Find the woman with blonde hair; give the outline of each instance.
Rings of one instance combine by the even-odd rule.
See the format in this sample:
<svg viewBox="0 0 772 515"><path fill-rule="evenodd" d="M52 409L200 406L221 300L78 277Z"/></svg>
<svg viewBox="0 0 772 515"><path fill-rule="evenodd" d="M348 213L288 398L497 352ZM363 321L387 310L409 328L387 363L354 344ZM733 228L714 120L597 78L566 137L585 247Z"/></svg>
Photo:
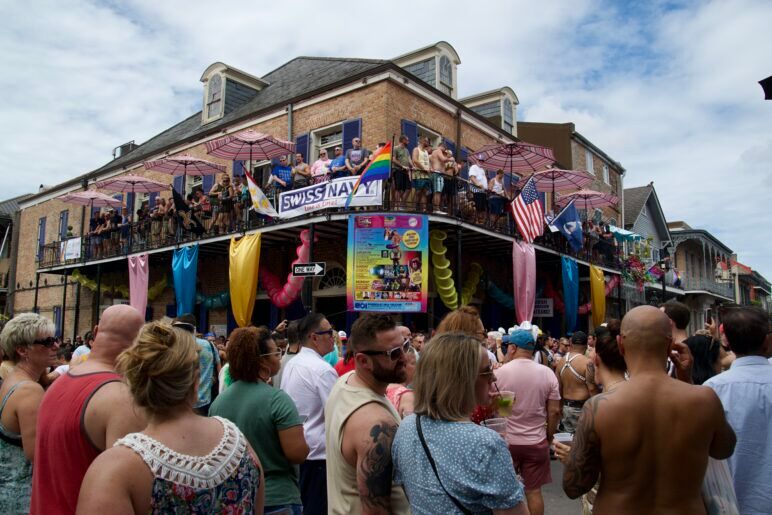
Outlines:
<svg viewBox="0 0 772 515"><path fill-rule="evenodd" d="M6 323L0 335L0 343L3 352L15 365L0 386L0 488L0 513L27 513L29 509L38 411L44 392L38 381L47 369L56 359L58 344L54 336L54 324L48 319L33 313L20 314Z"/></svg>
<svg viewBox="0 0 772 515"><path fill-rule="evenodd" d="M488 355L478 341L461 332L451 332L436 336L426 344L417 365L414 382L415 398L415 414L404 419L398 428L392 447L392 456L395 472L395 482L402 484L414 513L487 513L523 515L528 513L522 485L517 480L506 443L495 431L471 423L470 416L476 405L489 403L491 385L495 380Z"/></svg>
<svg viewBox="0 0 772 515"><path fill-rule="evenodd" d="M207 418L194 413L199 373L198 345L190 332L158 322L151 322L143 327L136 342L118 357L117 368L124 376L136 404L147 411L149 425L140 433L132 433L117 441L114 447L103 452L91 465L83 481L78 502L78 513L215 513L228 512L261 513L263 509L264 485L260 462L244 436L232 422L217 417Z"/></svg>

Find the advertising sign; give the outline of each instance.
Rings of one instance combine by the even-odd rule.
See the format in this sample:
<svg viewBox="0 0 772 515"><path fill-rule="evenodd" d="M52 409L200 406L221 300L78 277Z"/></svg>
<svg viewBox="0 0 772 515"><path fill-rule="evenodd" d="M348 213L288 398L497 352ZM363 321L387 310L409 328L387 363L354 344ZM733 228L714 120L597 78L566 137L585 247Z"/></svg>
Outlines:
<svg viewBox="0 0 772 515"><path fill-rule="evenodd" d="M279 196L277 210L281 218L289 218L328 208L344 208L347 199L359 177L343 177L331 181L283 192ZM382 205L382 180L361 184L351 201L350 206L373 206Z"/></svg>
<svg viewBox="0 0 772 515"><path fill-rule="evenodd" d="M425 312L427 308L428 288L428 274L424 271L428 264L428 217L424 215L370 214L350 216L349 220L347 262L347 304L350 311L403 312Z"/></svg>
<svg viewBox="0 0 772 515"><path fill-rule="evenodd" d="M536 298L533 317L553 317L553 299L549 298Z"/></svg>

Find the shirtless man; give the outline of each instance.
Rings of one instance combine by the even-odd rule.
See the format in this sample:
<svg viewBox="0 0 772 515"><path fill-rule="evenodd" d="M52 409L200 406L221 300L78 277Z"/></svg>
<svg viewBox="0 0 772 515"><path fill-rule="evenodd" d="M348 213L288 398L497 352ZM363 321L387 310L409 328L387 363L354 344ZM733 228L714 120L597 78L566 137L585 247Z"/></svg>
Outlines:
<svg viewBox="0 0 772 515"><path fill-rule="evenodd" d="M441 142L435 150L431 153L430 162L432 173L433 202L434 212L440 212L443 191L445 186L445 182L448 178L445 169L446 164L452 158L447 155L447 148L444 142Z"/></svg>
<svg viewBox="0 0 772 515"><path fill-rule="evenodd" d="M570 498L576 498L590 490L603 469L593 511L595 515L656 513L660 515L675 514L705 514L701 488L709 457L725 459L732 454L735 444L735 435L725 418L722 406L717 396L708 388L690 385L667 376L662 364L669 354L685 352L681 346L673 343L670 322L666 315L652 306L641 306L632 310L624 317L618 342L631 379L608 392L593 397L586 402L581 415L563 476L563 489Z"/></svg>
<svg viewBox="0 0 772 515"><path fill-rule="evenodd" d="M413 173L413 186L415 198L418 210L424 210L432 193L431 169L429 152L431 149L429 139L424 136L419 145L414 148L412 153Z"/></svg>
<svg viewBox="0 0 772 515"><path fill-rule="evenodd" d="M106 309L94 331L92 349L87 360L56 380L43 397L38 419L31 505L31 514L75 513L80 485L91 462L102 452L128 433L140 431L146 426L145 411L135 405L127 386L114 370L117 356L132 344L144 322L143 318L137 310L127 305L116 305Z"/></svg>
<svg viewBox="0 0 772 515"><path fill-rule="evenodd" d="M559 383L562 402L562 431L574 434L583 405L592 396L600 392L595 382L595 373L593 361L586 356L588 337L583 331L576 331L571 338L571 345L568 353L557 361L555 372Z"/></svg>

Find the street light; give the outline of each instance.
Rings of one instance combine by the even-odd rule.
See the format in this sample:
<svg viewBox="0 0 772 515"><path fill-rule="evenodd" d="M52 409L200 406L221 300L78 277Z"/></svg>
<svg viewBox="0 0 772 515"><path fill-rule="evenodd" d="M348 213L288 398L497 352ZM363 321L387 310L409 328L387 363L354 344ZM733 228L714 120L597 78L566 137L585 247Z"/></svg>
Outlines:
<svg viewBox="0 0 772 515"><path fill-rule="evenodd" d="M666 292L666 275L670 268L670 257L665 257L657 263L662 273L661 275L662 289L662 301L664 304L665 300Z"/></svg>

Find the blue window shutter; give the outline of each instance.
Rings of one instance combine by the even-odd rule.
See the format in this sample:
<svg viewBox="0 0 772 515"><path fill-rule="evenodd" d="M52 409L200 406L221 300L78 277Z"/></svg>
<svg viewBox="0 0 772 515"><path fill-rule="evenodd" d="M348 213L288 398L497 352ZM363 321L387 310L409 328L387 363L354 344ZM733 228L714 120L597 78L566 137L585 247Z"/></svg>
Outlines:
<svg viewBox="0 0 772 515"><path fill-rule="evenodd" d="M202 187L205 194L208 194L211 189L214 185L215 180L215 176L213 175L205 175L204 177L203 175Z"/></svg>
<svg viewBox="0 0 772 515"><path fill-rule="evenodd" d="M343 123L343 148L344 156L348 149L353 148L352 142L354 138L361 138L361 118L353 119Z"/></svg>
<svg viewBox="0 0 772 515"><path fill-rule="evenodd" d="M183 176L175 176L173 180L173 187L183 198L185 197L185 193L182 189L183 183Z"/></svg>
<svg viewBox="0 0 772 515"><path fill-rule="evenodd" d="M61 337L63 332L62 327L62 308L59 306L55 306L53 309L53 313L55 329L55 334L54 336L58 338Z"/></svg>
<svg viewBox="0 0 772 515"><path fill-rule="evenodd" d="M409 141L407 146L409 151L412 154L413 149L417 146L418 142L417 140L418 138L417 124L413 121L403 119L401 122L401 129L402 133L407 137Z"/></svg>
<svg viewBox="0 0 772 515"><path fill-rule="evenodd" d="M303 157L305 162L309 162L309 135L310 134L307 133L297 136L295 143L296 145L296 152L301 154Z"/></svg>
<svg viewBox="0 0 772 515"><path fill-rule="evenodd" d="M446 146L446 148L453 154L454 158L456 153L456 148L455 143L451 140L447 138L443 138L443 142Z"/></svg>
<svg viewBox="0 0 772 515"><path fill-rule="evenodd" d="M42 258L43 248L45 244L46 224L46 217L39 218L38 241L38 250L37 257L39 261Z"/></svg>
<svg viewBox="0 0 772 515"><path fill-rule="evenodd" d="M158 198L158 192L151 192L149 198L149 208L152 209L155 207L157 196Z"/></svg>
<svg viewBox="0 0 772 515"><path fill-rule="evenodd" d="M60 233L59 235L61 240L65 239L67 232L69 211L65 210L60 213Z"/></svg>
<svg viewBox="0 0 772 515"><path fill-rule="evenodd" d="M133 216L135 215L137 209L139 209L135 205L135 193L127 193L126 200L126 204L128 215Z"/></svg>
<svg viewBox="0 0 772 515"><path fill-rule="evenodd" d="M246 161L240 160L234 160L233 163L233 170L232 175L235 177L240 177L244 175L244 162Z"/></svg>
<svg viewBox="0 0 772 515"><path fill-rule="evenodd" d="M459 176L468 181L468 170L469 166L467 162L459 172ZM469 153L467 148L462 147L461 152L461 156L460 156L462 161L466 162Z"/></svg>

